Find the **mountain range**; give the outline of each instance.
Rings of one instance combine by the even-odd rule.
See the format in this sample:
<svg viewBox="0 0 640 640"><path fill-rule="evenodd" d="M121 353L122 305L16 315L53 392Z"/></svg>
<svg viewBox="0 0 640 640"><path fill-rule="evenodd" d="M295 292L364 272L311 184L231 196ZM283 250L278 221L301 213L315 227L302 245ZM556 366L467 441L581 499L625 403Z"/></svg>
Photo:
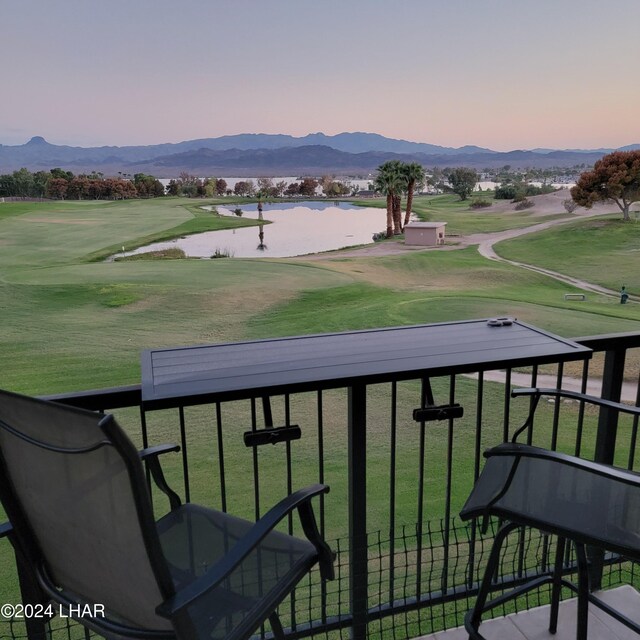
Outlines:
<svg viewBox="0 0 640 640"><path fill-rule="evenodd" d="M60 167L75 172L100 171L106 174L146 172L159 177L172 177L183 171L194 171L203 175L235 175L240 176L339 173L368 173L387 160L396 159L408 162L418 162L426 166L467 166L475 168L495 168L508 164L515 168L543 168L590 164L614 149L568 150L538 149L501 152L471 145L455 148L389 138L373 133L354 132L328 136L320 132L300 137L279 134L243 134L142 146L122 146L78 147L50 144L43 137L35 136L23 145L0 145L0 174L25 167L33 171ZM640 149L640 143L620 148L622 150Z"/></svg>

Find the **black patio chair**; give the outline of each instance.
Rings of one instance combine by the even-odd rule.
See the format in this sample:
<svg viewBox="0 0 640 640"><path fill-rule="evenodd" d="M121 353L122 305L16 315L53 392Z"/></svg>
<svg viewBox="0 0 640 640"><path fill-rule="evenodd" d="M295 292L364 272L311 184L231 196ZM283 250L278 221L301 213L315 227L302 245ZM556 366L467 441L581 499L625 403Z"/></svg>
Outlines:
<svg viewBox="0 0 640 640"><path fill-rule="evenodd" d="M514 390L513 396L533 396L530 413L524 424L513 436L512 442L501 444L485 452L487 460L478 480L460 515L464 520L483 516L485 533L490 516L497 516L503 523L495 537L475 604L465 617L465 627L471 639L483 640L479 627L483 613L544 584L551 583L550 632L556 633L561 589L564 585L577 593L578 607L577 640L587 640L588 603L594 604L639 634L640 626L614 609L591 593L586 547L614 553L635 561L640 561L640 474L631 471L536 447L517 443L515 439L529 427L541 396L568 398L604 407L608 410L640 416L640 408L563 390L534 388ZM493 583L499 564L502 545L510 533L523 525L557 537L555 564L552 574L539 576L487 602L490 591L500 586ZM577 585L564 578L563 566L566 542L574 544L577 568Z"/></svg>
<svg viewBox="0 0 640 640"><path fill-rule="evenodd" d="M12 526L11 540L37 588L40 601L60 603L82 624L106 638L169 639L248 639L267 619L276 638L284 636L276 609L317 562L323 579L333 578L333 554L319 534L310 499L329 490L326 485L314 485L287 496L255 523L194 504L181 505L178 497L167 485L157 456L179 448L175 446L152 447L139 453L113 417L0 391L0 496ZM155 523L142 460L146 463L158 487L169 497L171 511ZM297 508L306 541L274 530L277 524ZM87 617L86 611L99 611L94 605L104 606L105 616Z"/></svg>

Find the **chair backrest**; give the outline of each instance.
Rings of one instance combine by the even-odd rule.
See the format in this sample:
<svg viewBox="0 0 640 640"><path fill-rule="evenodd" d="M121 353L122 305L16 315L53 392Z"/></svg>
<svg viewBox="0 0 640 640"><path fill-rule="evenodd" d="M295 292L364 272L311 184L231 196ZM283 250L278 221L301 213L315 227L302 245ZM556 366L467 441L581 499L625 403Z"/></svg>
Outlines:
<svg viewBox="0 0 640 640"><path fill-rule="evenodd" d="M112 417L6 392L0 390L0 495L23 551L36 571L68 597L80 602L102 604L114 620L138 627L163 630L171 629L170 622L154 613L156 606L173 593L172 583L161 552L144 474L136 449Z"/></svg>

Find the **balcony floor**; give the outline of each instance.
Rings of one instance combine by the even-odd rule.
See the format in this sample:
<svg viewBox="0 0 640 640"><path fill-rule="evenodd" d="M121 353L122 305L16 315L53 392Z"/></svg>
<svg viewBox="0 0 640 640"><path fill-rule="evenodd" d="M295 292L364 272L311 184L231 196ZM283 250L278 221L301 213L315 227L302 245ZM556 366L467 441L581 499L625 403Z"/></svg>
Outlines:
<svg viewBox="0 0 640 640"><path fill-rule="evenodd" d="M548 633L549 606L539 607L520 613L488 621L481 625L480 632L489 640L576 640L576 612L577 604L575 598L563 602L560 608L558 630L555 635ZM629 629L616 621L595 606L589 606L588 640L638 640L638 636ZM640 594L630 586L625 585L599 594L600 598L635 621L640 621ZM462 627L425 636L419 640L467 640L468 636Z"/></svg>

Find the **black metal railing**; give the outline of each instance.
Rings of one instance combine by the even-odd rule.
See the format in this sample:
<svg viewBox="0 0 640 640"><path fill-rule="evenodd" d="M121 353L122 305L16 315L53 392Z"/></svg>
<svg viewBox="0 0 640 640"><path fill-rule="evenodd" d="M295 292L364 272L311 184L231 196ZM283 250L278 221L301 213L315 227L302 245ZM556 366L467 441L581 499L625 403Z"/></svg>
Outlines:
<svg viewBox="0 0 640 640"><path fill-rule="evenodd" d="M488 370L372 385L270 396L258 392L250 399L144 412L139 386L57 395L49 398L93 410L114 412L140 448L169 441L182 445L179 455L165 456L166 476L187 500L256 519L283 495L311 482L329 483L332 491L317 504L321 531L337 552L337 580L323 585L314 573L280 609L288 637L415 637L461 624L462 616L471 605L492 537L492 527L486 536L475 523L463 524L456 516L481 471L483 450L507 439L528 413L527 400L512 401L511 386L571 386L610 399L640 403L639 370L640 332L580 338L575 340L594 350L594 360L576 365L534 365L523 370L508 369L498 375ZM619 422L605 411L593 415L581 405L558 402L540 407L525 439L530 443L632 468L636 465L637 421ZM529 532L518 532L509 546L495 587L518 584L532 574L550 572L550 537ZM594 562L592 580L605 586L638 580L638 571L622 559L604 555ZM58 620L45 636L14 621L0 628L0 637L84 637L85 631ZM354 401L368 408L361 425L346 423L347 406ZM544 593L515 602L515 611L543 603ZM429 421L418 409L443 404L447 409ZM167 509L160 496L153 495L157 510ZM0 549L7 571L10 564L7 549ZM285 525L295 534L297 525L291 520ZM568 554L565 565L570 573L573 560ZM463 418L451 407L464 406Z"/></svg>

